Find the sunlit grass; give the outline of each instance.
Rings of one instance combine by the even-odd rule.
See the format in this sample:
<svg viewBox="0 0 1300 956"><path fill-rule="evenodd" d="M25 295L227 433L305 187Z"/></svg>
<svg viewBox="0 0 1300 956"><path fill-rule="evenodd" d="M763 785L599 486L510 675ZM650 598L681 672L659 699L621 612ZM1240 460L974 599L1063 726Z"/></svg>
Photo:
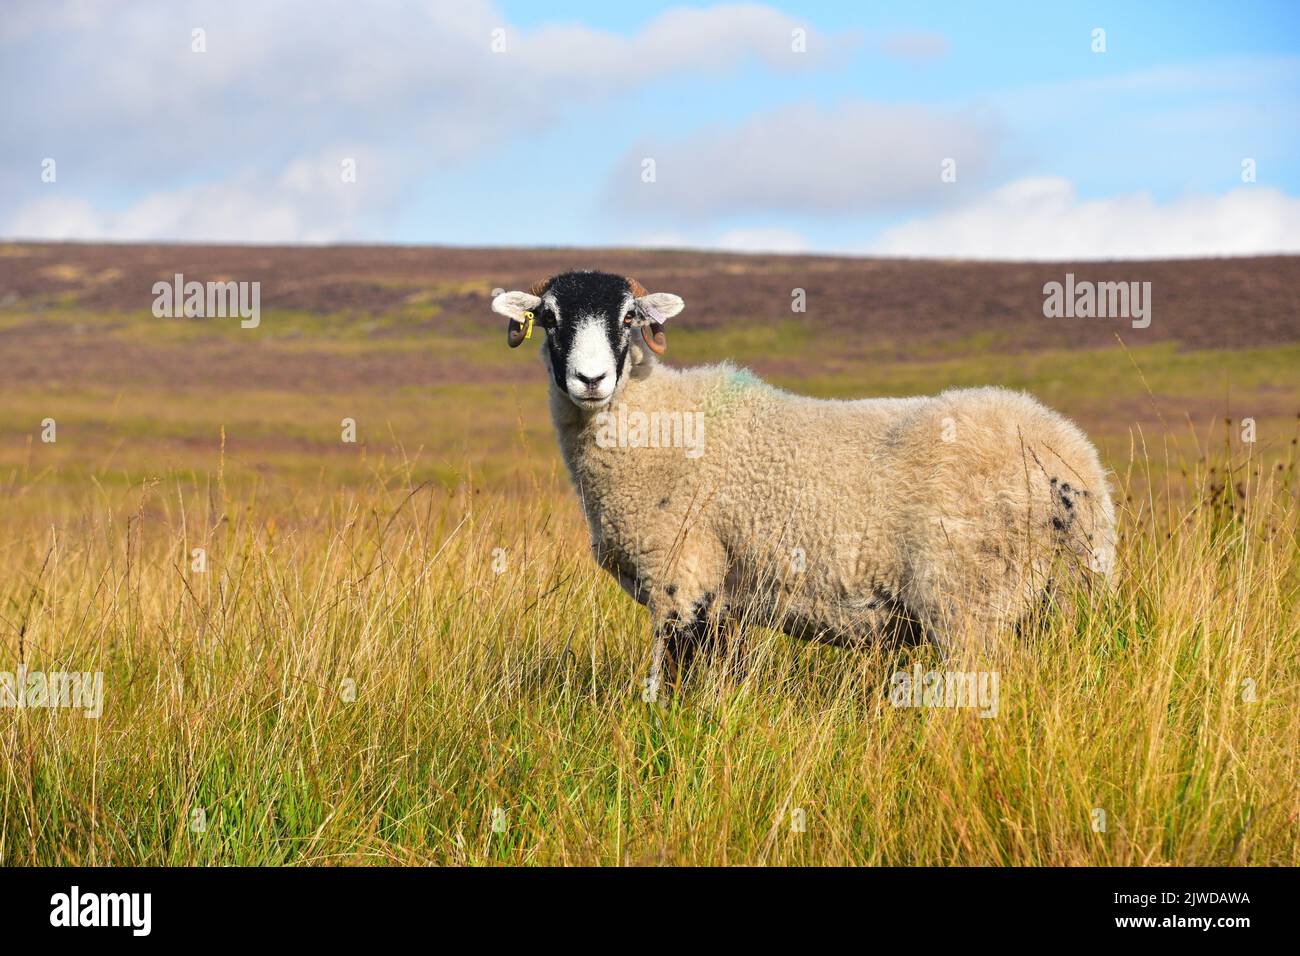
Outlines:
<svg viewBox="0 0 1300 956"><path fill-rule="evenodd" d="M970 710L892 708L887 689L894 670L940 666L930 649L845 651L800 644L760 627L749 627L743 669L706 664L678 694L643 701L650 646L646 616L591 562L576 503L561 477L521 466L513 481L480 486L468 467L453 481L425 480L421 464L396 452L368 456L356 481L272 482L233 462L116 485L37 481L38 472L15 472L5 489L11 521L0 549L0 669L104 671L105 711L98 721L67 710L0 710L0 856L15 864L625 863L866 864L1300 864L1300 536L1294 456L1268 458L1220 434L1201 442L1207 459L1165 470L1174 486L1146 480L1146 458L1115 466L1124 487L1119 584L1114 594L1068 594L1046 623L997 656L965 663L1001 674L999 714L986 720ZM192 571L193 548L206 549L207 571Z"/></svg>

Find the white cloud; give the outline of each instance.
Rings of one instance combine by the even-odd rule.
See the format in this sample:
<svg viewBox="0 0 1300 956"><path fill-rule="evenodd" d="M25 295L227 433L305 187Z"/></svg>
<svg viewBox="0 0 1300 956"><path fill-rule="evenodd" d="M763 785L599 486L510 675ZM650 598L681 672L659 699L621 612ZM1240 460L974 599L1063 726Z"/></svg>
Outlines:
<svg viewBox="0 0 1300 956"><path fill-rule="evenodd" d="M978 183L991 167L1001 136L993 120L926 107L853 102L829 110L813 104L796 104L753 116L735 128L709 128L677 143L646 140L625 155L605 187L610 206L623 213L687 221L735 213L864 214L942 203L953 196L953 186L940 181L941 165L946 158L956 159L961 183ZM642 182L643 159L655 160L655 182Z"/></svg>
<svg viewBox="0 0 1300 956"><path fill-rule="evenodd" d="M1300 200L1266 187L1243 185L1221 196L1190 196L1160 205L1144 192L1093 200L1081 200L1067 179L1047 177L1016 181L971 204L887 229L866 251L876 254L902 256L1032 260L1158 258L1300 252Z"/></svg>
<svg viewBox="0 0 1300 956"><path fill-rule="evenodd" d="M388 197L384 177L377 171L382 161L365 151L339 149L326 156L292 161L278 176L266 177L244 174L223 181L151 193L121 209L100 209L85 199L56 194L31 200L15 210L4 229L12 238L48 240L162 240L232 242L329 242L344 239L369 209L386 208ZM355 182L343 181L343 159L354 160L359 174Z"/></svg>
<svg viewBox="0 0 1300 956"><path fill-rule="evenodd" d="M726 71L752 56L772 68L785 71L802 71L848 53L857 41L850 35L821 34L804 22L759 4L730 4L701 9L684 7L669 9L659 15L636 34L626 38L571 24L546 26L523 38L519 48L530 57L530 69L552 76L567 76L582 84L596 75L621 88L642 83L644 75L659 76L685 70ZM803 30L805 53L794 52L793 30Z"/></svg>
<svg viewBox="0 0 1300 956"><path fill-rule="evenodd" d="M882 53L899 59L919 61L927 61L942 58L950 52L951 45L947 37L941 34L925 32L902 32L888 35L881 38L878 45Z"/></svg>
<svg viewBox="0 0 1300 956"><path fill-rule="evenodd" d="M218 5L200 0L105 5L49 0L18 6L0 18L0 144L0 233L43 228L96 229L113 238L232 238L261 241L356 235L358 215L386 211L319 201L318 191L293 189L295 163L313 162L338 142L361 143L384 163L390 204L409 185L508 143L523 129L535 129L670 75L731 69L750 59L781 70L816 69L848 49L850 37L810 33L807 54L791 51L791 30L808 25L771 8L754 4L663 11L630 37L568 24L525 29L514 25L490 0L384 6L380 12L351 0L232 0ZM58 161L57 187L39 183L39 164L45 156ZM193 29L205 30L206 53L191 51ZM107 208L123 196L146 196L126 210ZM504 31L505 53L492 52L496 30Z"/></svg>
<svg viewBox="0 0 1300 956"><path fill-rule="evenodd" d="M702 250L747 253L797 254L810 251L812 244L805 235L794 229L763 226L759 227L742 227L720 230L705 229L686 231L675 230L617 236L611 244L618 247L685 250Z"/></svg>
<svg viewBox="0 0 1300 956"><path fill-rule="evenodd" d="M716 248L738 252L793 253L807 252L810 245L806 237L794 230L775 228L744 228L729 230L721 234L716 241Z"/></svg>
<svg viewBox="0 0 1300 956"><path fill-rule="evenodd" d="M656 232L618 239L615 245L637 248L691 249L754 253L779 253L788 254L806 252L811 247L808 239L798 231L777 227L747 227L725 230L721 232L706 230L687 233L679 231Z"/></svg>

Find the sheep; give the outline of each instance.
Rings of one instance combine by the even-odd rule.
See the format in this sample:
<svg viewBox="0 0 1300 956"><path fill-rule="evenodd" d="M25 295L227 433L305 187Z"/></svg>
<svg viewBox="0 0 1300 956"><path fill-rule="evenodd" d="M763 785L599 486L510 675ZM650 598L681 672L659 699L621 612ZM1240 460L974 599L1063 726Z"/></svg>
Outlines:
<svg viewBox="0 0 1300 956"><path fill-rule="evenodd" d="M550 377L550 410L563 457L589 526L593 557L650 615L654 637L650 682L677 681L717 624L750 616L801 639L844 645L899 635L931 640L945 656L956 652L961 634L993 636L1023 619L1065 574L1110 580L1114 561L1115 521L1107 477L1093 445L1075 425L1028 395L994 387L949 390L932 397L823 400L789 394L728 363L678 370L657 360L667 346L663 325L685 307L680 296L647 292L633 279L587 270L556 275L525 292L502 292L491 307L508 318L508 342L517 347L538 326L545 331L541 357Z"/></svg>

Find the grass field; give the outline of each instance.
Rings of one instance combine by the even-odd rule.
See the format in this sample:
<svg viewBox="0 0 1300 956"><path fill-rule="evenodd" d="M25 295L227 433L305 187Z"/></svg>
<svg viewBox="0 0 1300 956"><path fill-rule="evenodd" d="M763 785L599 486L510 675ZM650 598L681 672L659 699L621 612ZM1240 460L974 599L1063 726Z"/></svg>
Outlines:
<svg viewBox="0 0 1300 956"><path fill-rule="evenodd" d="M497 321L473 322L496 278L488 270L439 277L427 303L394 278L398 303L364 315L271 296L259 330L153 318L109 288L102 260L87 268L75 248L10 246L0 259L67 266L0 305L0 342L13 360L0 375L0 670L103 671L104 707L98 720L67 709L0 709L0 861L9 864L1300 864L1300 486L1296 448L1300 347L1295 318L1270 318L1265 342L1239 323L1233 348L1179 334L1176 308L1161 339L1019 346L1013 327L930 336L924 327L844 341L813 321L720 322L672 332L669 360L684 363L732 356L791 389L822 395L913 394L965 383L1024 387L1082 423L1115 473L1121 510L1120 579L1114 594L1070 594L1031 637L969 666L1001 675L997 717L954 708L894 708L888 696L893 672L941 666L928 648L847 651L803 645L753 624L743 668L706 667L674 695L643 701L650 649L647 618L589 558L585 531L544 414L545 382L534 356L506 351ZM342 418L358 421L358 443L340 441ZM701 258L700 268L726 271L738 257ZM446 321L431 328L408 309L432 310ZM57 422L57 441L41 441L45 418Z"/></svg>

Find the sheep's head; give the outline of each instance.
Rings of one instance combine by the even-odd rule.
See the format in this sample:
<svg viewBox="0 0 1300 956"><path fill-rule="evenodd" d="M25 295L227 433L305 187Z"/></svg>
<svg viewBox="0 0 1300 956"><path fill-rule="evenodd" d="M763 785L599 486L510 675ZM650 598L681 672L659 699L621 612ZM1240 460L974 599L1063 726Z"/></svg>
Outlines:
<svg viewBox="0 0 1300 956"><path fill-rule="evenodd" d="M580 408L597 409L607 406L633 363L629 355L637 356L643 347L661 355L666 345L662 324L685 307L681 297L668 293L648 293L632 278L590 271L562 273L535 285L529 292L504 292L493 300L492 309L509 318L508 339L511 348L522 343L530 321L545 334L544 358L558 387Z"/></svg>

